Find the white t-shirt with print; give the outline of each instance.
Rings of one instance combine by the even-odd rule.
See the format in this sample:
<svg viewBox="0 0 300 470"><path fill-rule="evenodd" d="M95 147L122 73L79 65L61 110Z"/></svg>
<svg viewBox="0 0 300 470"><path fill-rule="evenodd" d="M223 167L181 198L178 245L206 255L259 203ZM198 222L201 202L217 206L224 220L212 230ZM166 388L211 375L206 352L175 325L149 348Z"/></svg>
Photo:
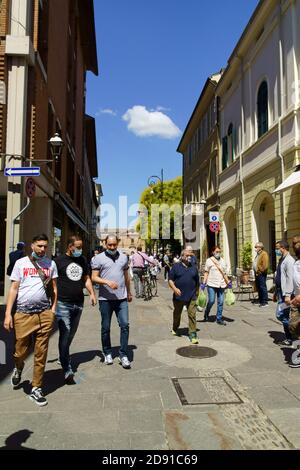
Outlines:
<svg viewBox="0 0 300 470"><path fill-rule="evenodd" d="M17 311L27 313L34 313L41 312L50 308L50 303L48 299L41 279L37 270L27 256L16 261L14 268L10 277L11 281L16 281L20 282L17 300ZM55 262L46 257L36 260L35 260L39 267L40 267L47 277L54 279L58 277L57 268Z"/></svg>

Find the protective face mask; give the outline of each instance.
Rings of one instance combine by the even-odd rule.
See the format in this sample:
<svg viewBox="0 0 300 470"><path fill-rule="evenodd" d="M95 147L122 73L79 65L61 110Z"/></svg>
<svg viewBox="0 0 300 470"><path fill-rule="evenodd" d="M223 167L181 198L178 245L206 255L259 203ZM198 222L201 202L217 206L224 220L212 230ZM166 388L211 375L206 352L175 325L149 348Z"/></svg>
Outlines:
<svg viewBox="0 0 300 470"><path fill-rule="evenodd" d="M218 261L221 257L222 256L218 253L215 253L217 254L214 254L214 256Z"/></svg>
<svg viewBox="0 0 300 470"><path fill-rule="evenodd" d="M114 256L117 252L117 249L113 250L111 250L107 249L107 251L106 249L107 253Z"/></svg>
<svg viewBox="0 0 300 470"><path fill-rule="evenodd" d="M281 256L282 254L280 250L275 250L275 252L277 256Z"/></svg>
<svg viewBox="0 0 300 470"><path fill-rule="evenodd" d="M82 254L82 249L75 249L72 254L73 257L80 257Z"/></svg>
<svg viewBox="0 0 300 470"><path fill-rule="evenodd" d="M33 258L38 260L44 258L45 257L45 253L43 256L39 256L34 252L32 252L32 256Z"/></svg>

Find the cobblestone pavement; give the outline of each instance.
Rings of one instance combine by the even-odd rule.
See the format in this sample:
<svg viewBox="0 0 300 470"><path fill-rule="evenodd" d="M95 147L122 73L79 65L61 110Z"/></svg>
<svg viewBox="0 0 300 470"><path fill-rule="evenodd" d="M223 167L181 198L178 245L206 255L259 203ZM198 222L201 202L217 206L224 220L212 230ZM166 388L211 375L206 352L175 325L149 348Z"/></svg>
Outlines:
<svg viewBox="0 0 300 470"><path fill-rule="evenodd" d="M0 447L44 449L163 449L180 450L221 449L300 449L300 370L287 367L293 349L278 346L275 342L283 338L282 326L276 321L273 304L262 310L248 301L238 302L234 307L225 308L226 328L211 322L203 323L203 313L199 312L197 318L199 346L213 348L217 355L203 359L179 356L175 351L181 347L198 348L190 343L187 337L187 315L183 311L180 337L173 337L170 333L172 321L172 304L170 291L164 282L159 283L159 296L148 302L134 300L130 307L130 358L133 362L131 370L124 370L118 363L119 330L113 318L112 336L114 365L104 366L100 342L100 321L98 307L86 306L77 335L72 346L72 360L76 373L76 385L65 385L62 372L57 362L57 330L51 337L44 388L50 404L40 409L28 399L32 369L32 358L28 358L19 390L12 390L10 384L10 361L7 367L0 365L2 380L0 384Z"/></svg>

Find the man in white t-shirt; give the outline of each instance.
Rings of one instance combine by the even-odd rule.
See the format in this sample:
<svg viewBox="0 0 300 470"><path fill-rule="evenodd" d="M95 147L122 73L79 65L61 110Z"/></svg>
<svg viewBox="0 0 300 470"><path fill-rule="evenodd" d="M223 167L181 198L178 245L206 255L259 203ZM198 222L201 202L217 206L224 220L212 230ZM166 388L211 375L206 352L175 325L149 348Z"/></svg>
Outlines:
<svg viewBox="0 0 300 470"><path fill-rule="evenodd" d="M57 293L56 278L58 277L56 264L45 256L48 245L48 237L44 234L34 236L31 244L32 254L16 261L15 265L10 278L12 282L8 296L4 324L4 328L9 331L14 328L16 340L14 357L15 367L11 379L11 383L14 388L20 384L25 359L28 355L33 337L35 338L34 345L34 362L32 388L30 399L40 406L47 406L47 400L43 395L41 387L47 358L49 338L52 330L57 302ZM12 308L17 297L17 312L12 317ZM52 292L50 295L46 284L52 285Z"/></svg>

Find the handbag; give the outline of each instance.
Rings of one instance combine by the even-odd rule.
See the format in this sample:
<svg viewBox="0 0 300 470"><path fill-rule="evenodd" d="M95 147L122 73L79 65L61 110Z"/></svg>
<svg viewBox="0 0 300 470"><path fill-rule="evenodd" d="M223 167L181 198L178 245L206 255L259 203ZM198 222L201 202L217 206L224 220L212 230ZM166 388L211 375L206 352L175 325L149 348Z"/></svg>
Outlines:
<svg viewBox="0 0 300 470"><path fill-rule="evenodd" d="M47 297L51 302L53 305L54 293L52 280L51 276L47 277L43 271L33 258L31 255L29 258L32 263L37 271L42 282Z"/></svg>
<svg viewBox="0 0 300 470"><path fill-rule="evenodd" d="M212 257L210 258L211 260L217 268L222 275L224 280L226 284L227 287L229 283L228 278L226 278L224 273L223 271L218 264L214 261Z"/></svg>

